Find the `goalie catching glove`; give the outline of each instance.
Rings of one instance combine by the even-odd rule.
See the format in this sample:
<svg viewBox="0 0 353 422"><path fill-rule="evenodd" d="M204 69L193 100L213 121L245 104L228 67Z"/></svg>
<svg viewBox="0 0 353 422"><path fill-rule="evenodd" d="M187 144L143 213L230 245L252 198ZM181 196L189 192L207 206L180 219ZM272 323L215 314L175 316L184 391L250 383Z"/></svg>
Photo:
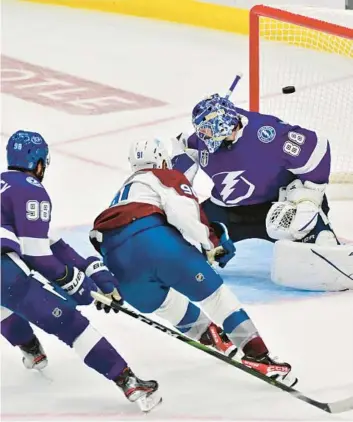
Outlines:
<svg viewBox="0 0 353 422"><path fill-rule="evenodd" d="M321 210L321 206L327 184L316 184L306 180L304 184L298 179L292 182L285 188L281 188L279 196L279 201L274 203L267 214L266 221L266 227L268 235L275 240L286 240L297 241L303 239L316 227Z"/></svg>

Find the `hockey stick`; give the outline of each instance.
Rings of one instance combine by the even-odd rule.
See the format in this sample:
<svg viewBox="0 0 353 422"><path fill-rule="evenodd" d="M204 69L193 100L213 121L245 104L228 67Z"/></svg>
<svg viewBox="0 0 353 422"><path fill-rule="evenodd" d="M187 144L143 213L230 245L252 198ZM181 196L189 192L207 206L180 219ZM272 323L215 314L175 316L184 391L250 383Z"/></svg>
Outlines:
<svg viewBox="0 0 353 422"><path fill-rule="evenodd" d="M346 411L353 410L353 397L329 403L321 402L315 400L294 389L268 377L210 348L194 340L147 317L143 315L128 309L120 305L114 301L97 292L92 291L91 294L94 299L129 316L139 320L144 323L173 337L212 356L245 372L265 382L290 394L294 397L326 412L331 413L341 413Z"/></svg>
<svg viewBox="0 0 353 422"><path fill-rule="evenodd" d="M237 74L227 93L225 96L226 99L230 99L229 98L233 92L236 86L242 77L242 74L240 73L238 74Z"/></svg>

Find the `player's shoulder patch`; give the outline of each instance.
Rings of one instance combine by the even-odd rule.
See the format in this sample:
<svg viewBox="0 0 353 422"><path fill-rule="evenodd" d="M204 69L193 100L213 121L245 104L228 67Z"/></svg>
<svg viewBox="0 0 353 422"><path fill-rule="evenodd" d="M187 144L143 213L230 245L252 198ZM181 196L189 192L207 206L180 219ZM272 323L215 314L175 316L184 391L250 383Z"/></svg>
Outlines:
<svg viewBox="0 0 353 422"><path fill-rule="evenodd" d="M22 179L22 183L19 184L18 187L21 191L24 198L34 199L40 201L47 201L51 202L50 197L47 191L40 181L34 177L27 174L24 175L26 176Z"/></svg>
<svg viewBox="0 0 353 422"><path fill-rule="evenodd" d="M206 149L202 149L200 153L200 159L199 159L201 167L206 167L208 165L209 159L209 151Z"/></svg>
<svg viewBox="0 0 353 422"><path fill-rule="evenodd" d="M272 126L264 125L266 126L262 126L258 129L257 134L258 139L263 143L271 143L276 137L276 131L274 127Z"/></svg>
<svg viewBox="0 0 353 422"><path fill-rule="evenodd" d="M27 180L25 181L32 185L36 187L43 188L43 185L35 178L31 176L29 176L25 179Z"/></svg>

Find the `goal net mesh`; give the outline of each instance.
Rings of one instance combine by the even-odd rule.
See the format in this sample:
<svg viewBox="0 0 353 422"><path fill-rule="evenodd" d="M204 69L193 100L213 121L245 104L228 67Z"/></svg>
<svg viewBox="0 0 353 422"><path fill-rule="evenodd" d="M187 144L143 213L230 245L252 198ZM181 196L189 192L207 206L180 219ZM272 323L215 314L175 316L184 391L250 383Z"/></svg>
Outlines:
<svg viewBox="0 0 353 422"><path fill-rule="evenodd" d="M258 93L260 100L260 112L277 115L289 123L301 125L316 131L330 140L332 157L331 174L331 183L353 183L353 38L330 34L321 29L312 29L309 19L306 26L300 26L294 21L290 23L282 21L280 17L270 18L259 16L259 68L260 88ZM300 11L302 15L341 25L353 29L353 14L349 12L338 12L309 9ZM297 88L295 93L284 95L281 88L293 85Z"/></svg>

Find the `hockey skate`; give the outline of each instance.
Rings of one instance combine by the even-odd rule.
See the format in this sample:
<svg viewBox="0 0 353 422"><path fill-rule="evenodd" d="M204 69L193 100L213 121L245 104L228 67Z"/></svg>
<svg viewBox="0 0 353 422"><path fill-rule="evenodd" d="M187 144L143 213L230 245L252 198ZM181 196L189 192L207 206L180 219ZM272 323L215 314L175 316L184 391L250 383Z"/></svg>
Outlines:
<svg viewBox="0 0 353 422"><path fill-rule="evenodd" d="M48 364L48 360L43 348L36 336L34 336L32 340L26 344L19 347L22 352L23 356L22 361L24 365L27 369L34 369L41 370L45 368Z"/></svg>
<svg viewBox="0 0 353 422"><path fill-rule="evenodd" d="M222 328L218 327L212 322L207 329L202 335L200 339L200 343L204 345L214 347L218 351L232 358L237 352L237 348L229 339L222 329Z"/></svg>
<svg viewBox="0 0 353 422"><path fill-rule="evenodd" d="M279 361L277 357L272 357L268 354L261 357L254 358L246 355L242 357L241 361L244 365L257 371L268 377L273 379L289 387L293 387L299 380L291 374L291 365L287 363Z"/></svg>
<svg viewBox="0 0 353 422"><path fill-rule="evenodd" d="M146 413L150 411L155 407L162 402L161 396L157 392L158 388L158 384L155 380L145 381L140 379L132 372L130 368L126 368L121 375L114 380L116 384L123 392L125 396L129 401L137 404L141 410L141 411Z"/></svg>

